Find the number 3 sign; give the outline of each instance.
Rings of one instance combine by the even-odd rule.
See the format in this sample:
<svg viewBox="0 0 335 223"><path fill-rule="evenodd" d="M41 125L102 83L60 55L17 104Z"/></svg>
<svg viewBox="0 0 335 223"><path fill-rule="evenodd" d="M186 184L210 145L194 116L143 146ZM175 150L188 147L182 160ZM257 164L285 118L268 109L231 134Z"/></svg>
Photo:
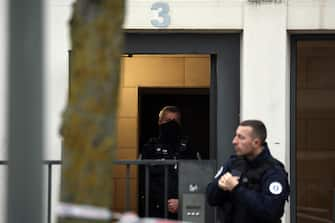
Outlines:
<svg viewBox="0 0 335 223"><path fill-rule="evenodd" d="M168 14L169 12L169 7L168 3L162 2L155 2L157 3L153 3L151 9L153 11L158 11L158 17L151 20L151 24L155 27L162 28L168 27L170 24L170 15Z"/></svg>

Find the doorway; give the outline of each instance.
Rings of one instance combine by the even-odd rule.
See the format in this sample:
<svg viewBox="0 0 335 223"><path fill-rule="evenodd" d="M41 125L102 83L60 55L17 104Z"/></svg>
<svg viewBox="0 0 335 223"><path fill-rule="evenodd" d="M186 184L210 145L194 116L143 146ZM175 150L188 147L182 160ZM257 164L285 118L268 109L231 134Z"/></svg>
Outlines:
<svg viewBox="0 0 335 223"><path fill-rule="evenodd" d="M210 98L209 99L209 124L210 128L209 145L209 158L217 161L218 167L227 160L233 151L231 144L231 140L235 133L235 129L240 121L240 33L230 34L181 33L170 33L163 32L159 33L127 33L125 37L125 45L124 54L129 56L142 54L153 55L163 54L168 55L183 55L187 54L196 55L208 55L210 59L210 77L208 86L210 86L209 91ZM149 77L157 81L157 75ZM161 69L160 72L165 72L165 69ZM173 84L168 87L173 87Z"/></svg>
<svg viewBox="0 0 335 223"><path fill-rule="evenodd" d="M126 33L125 38L124 59L134 64L131 71L122 63L122 72L130 75L121 77L120 87L122 88L120 94L120 103L118 115L118 144L116 152L118 159L137 159L140 141L145 140L139 134L140 123L138 105L140 107L138 89L147 87L152 88L174 88L174 91L178 88L207 88L209 109L208 121L209 125L209 154L203 157L216 160L219 166L229 157L232 151L231 142L235 129L239 122L240 96L240 33L230 34L170 33L162 32L158 33ZM189 76L181 76L176 72L170 72L169 68L175 67L169 65L177 57L184 57L191 54L191 57L207 56L209 77L205 81L205 85L201 84L203 75L197 76L200 70L196 66L202 63L196 62L189 67L195 67L193 82L198 85L178 85L176 81L185 81ZM114 168L114 209L121 212L124 210L124 199L125 171ZM137 171L132 169L130 173L131 205L131 209L136 212L138 207L136 198L138 193L138 184ZM137 62L142 63L149 56L165 55L164 66L160 65L158 56L155 60L150 60L147 68L157 68L157 72L147 72L137 66ZM139 80L139 72L145 76L145 83ZM177 61L177 66L184 70L188 68ZM162 82L161 76L170 80ZM143 57L138 60L133 60L139 55ZM157 119L152 122L157 124ZM188 110L182 111L187 114Z"/></svg>
<svg viewBox="0 0 335 223"><path fill-rule="evenodd" d="M147 142L149 138L158 136L158 112L166 105L175 105L179 107L182 113L182 123L185 136L188 136L190 140L190 149L201 154L202 159L209 159L210 151L209 139L210 133L210 102L211 56L207 54L133 54L122 56L122 65L118 119L118 153L122 155L123 159L133 160L137 158L141 152L143 145ZM131 173L131 181L134 188L132 194L136 195L136 183L138 186L138 195L133 198L139 197L137 208L140 215L144 216L142 195L144 194L144 179L139 167L137 176L136 171ZM135 202L135 198L131 203L132 209L136 209ZM118 177L117 182L121 181L120 171L118 171ZM119 187L117 184L117 190L121 189L121 182Z"/></svg>
<svg viewBox="0 0 335 223"><path fill-rule="evenodd" d="M165 105L173 105L178 107L181 111L182 117L183 135L187 136L190 139L191 147L194 153L199 152L201 159L209 159L209 88L138 88L139 102L139 144L138 146L140 154L142 146L150 137L157 137L158 131L158 113Z"/></svg>

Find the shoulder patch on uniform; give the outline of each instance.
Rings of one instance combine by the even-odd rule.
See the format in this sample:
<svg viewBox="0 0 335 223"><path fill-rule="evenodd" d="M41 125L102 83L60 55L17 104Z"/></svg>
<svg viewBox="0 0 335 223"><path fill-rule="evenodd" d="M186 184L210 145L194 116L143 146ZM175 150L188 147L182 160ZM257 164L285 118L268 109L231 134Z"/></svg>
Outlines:
<svg viewBox="0 0 335 223"><path fill-rule="evenodd" d="M269 189L272 194L277 195L281 194L283 190L283 188L281 184L282 183L277 182L273 182L269 185Z"/></svg>
<svg viewBox="0 0 335 223"><path fill-rule="evenodd" d="M214 177L215 178L216 178L221 175L221 174L223 171L223 166L221 166L221 167L218 171Z"/></svg>

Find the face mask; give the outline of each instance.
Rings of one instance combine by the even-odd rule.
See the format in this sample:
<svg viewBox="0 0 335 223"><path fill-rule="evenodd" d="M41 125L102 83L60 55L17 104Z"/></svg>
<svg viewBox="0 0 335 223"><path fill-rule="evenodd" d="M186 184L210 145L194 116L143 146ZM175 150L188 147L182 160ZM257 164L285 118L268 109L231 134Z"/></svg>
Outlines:
<svg viewBox="0 0 335 223"><path fill-rule="evenodd" d="M162 143L166 144L170 144L170 145L178 143L181 133L181 126L175 121L169 121L169 122L159 125L159 138L161 142Z"/></svg>

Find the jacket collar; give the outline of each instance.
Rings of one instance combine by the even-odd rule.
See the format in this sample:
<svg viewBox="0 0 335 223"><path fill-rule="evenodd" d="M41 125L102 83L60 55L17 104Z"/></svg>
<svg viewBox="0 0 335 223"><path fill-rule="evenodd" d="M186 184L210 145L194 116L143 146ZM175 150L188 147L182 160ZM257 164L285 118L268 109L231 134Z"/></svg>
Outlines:
<svg viewBox="0 0 335 223"><path fill-rule="evenodd" d="M269 159L271 156L270 150L269 149L267 143L264 143L262 151L258 156L251 160L247 159L246 159L249 164L253 166L263 162L265 160Z"/></svg>

